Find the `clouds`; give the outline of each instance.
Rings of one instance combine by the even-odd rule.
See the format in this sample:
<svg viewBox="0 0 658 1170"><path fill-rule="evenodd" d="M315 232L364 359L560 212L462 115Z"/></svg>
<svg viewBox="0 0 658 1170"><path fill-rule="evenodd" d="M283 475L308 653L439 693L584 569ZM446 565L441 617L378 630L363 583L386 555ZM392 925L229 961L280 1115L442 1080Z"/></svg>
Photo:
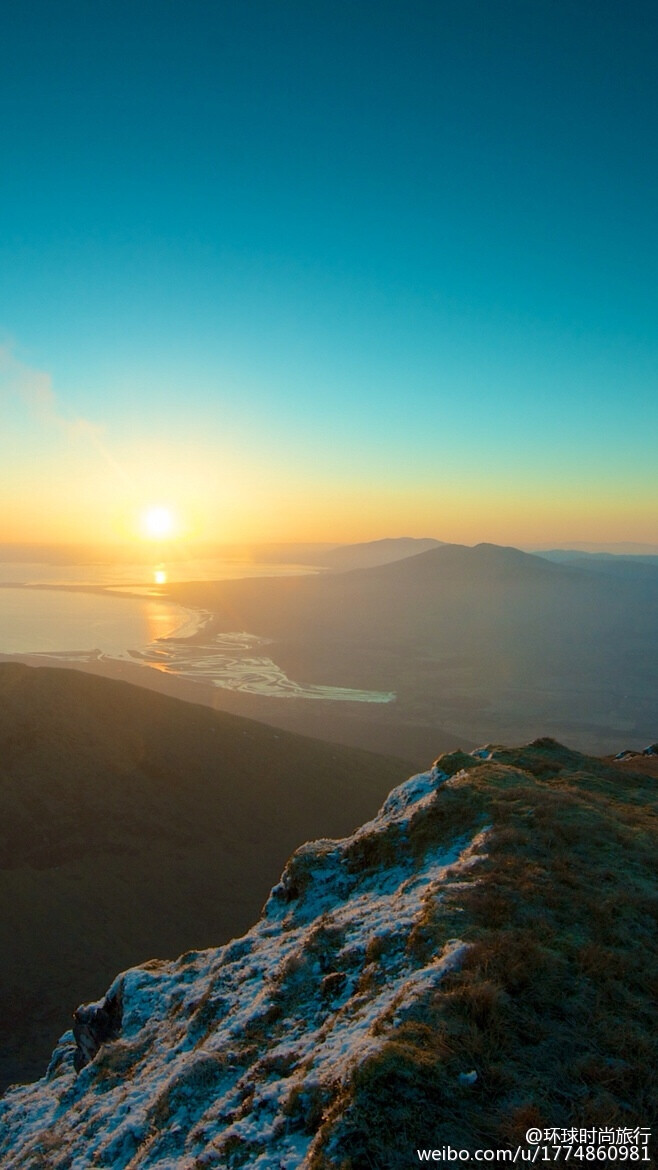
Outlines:
<svg viewBox="0 0 658 1170"><path fill-rule="evenodd" d="M77 451L83 446L86 453L103 462L113 475L115 483L119 481L124 486L131 487L130 478L108 449L103 439L104 426L85 417L68 413L54 390L51 373L28 366L16 357L11 345L0 345L0 401L22 405L29 417L41 427L55 433L66 441L66 446L60 451L63 459L70 454L69 444L75 444Z"/></svg>
<svg viewBox="0 0 658 1170"><path fill-rule="evenodd" d="M91 439L99 443L103 428L98 424L80 416L68 415L55 393L50 373L28 366L17 358L10 345L1 345L0 350L0 392L2 399L22 403L32 418L43 426L54 427L71 439Z"/></svg>

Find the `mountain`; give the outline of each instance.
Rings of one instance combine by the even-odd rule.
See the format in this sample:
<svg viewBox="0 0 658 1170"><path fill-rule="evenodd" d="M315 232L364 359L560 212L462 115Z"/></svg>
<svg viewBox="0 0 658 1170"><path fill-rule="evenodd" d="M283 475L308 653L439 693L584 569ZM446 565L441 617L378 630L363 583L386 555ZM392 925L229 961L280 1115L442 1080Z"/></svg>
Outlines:
<svg viewBox="0 0 658 1170"><path fill-rule="evenodd" d="M249 927L292 849L307 837L348 832L375 810L391 786L409 771L401 761L322 743L117 682L72 671L1 664L0 675L0 1011L4 1030L0 1072L2 1082L38 1075L56 1037L66 1025L72 1001L99 996L116 969L153 957L225 941Z"/></svg>
<svg viewBox="0 0 658 1170"><path fill-rule="evenodd" d="M389 538L370 542L342 545L322 553L317 557L322 565L335 571L348 571L353 569L374 567L407 558L440 546L443 542L428 538Z"/></svg>
<svg viewBox="0 0 658 1170"><path fill-rule="evenodd" d="M560 564L516 549L484 544L472 548L447 544L383 566L313 577L173 585L168 592L175 600L210 611L215 616L208 633L243 629L271 640L266 650L289 677L301 682L395 692L395 705L360 705L359 719L368 719L390 751L408 749L407 729L411 724L419 735L469 742L529 738L541 731L572 740L587 751L611 751L622 737L639 748L651 735L658 696L658 574L626 579L589 571L576 564ZM240 699L246 713L300 727L306 714L302 708L252 697ZM328 717L348 735L353 713L334 703ZM216 702L237 702L220 694Z"/></svg>
<svg viewBox="0 0 658 1170"><path fill-rule="evenodd" d="M444 544L425 551L423 555L413 559L411 563L398 561L378 574L380 581L394 579L405 573L410 580L439 580L447 576L470 577L474 579L498 577L518 579L535 579L547 573L543 558L522 551L513 547L506 547L488 543L481 543L473 547L454 544Z"/></svg>
<svg viewBox="0 0 658 1170"><path fill-rule="evenodd" d="M658 574L652 565L605 557L594 572L592 558L557 564L544 556L488 544L471 547L445 544L380 566L305 576L179 583L166 586L170 599L210 613L211 621L181 647L171 673L164 673L161 655L151 655L157 669L99 658L83 666L88 670L122 677L137 684L320 739L397 755L421 767L431 754L488 740L515 742L544 732L590 752L612 751L622 737L630 747L640 748L652 735L658 695ZM213 683L213 664L229 652L217 644L217 635L247 632L263 639L253 656L272 660L274 669L301 686L346 688L396 696L392 702L335 702L328 693L311 701L272 689L257 694L252 686L227 689Z"/></svg>
<svg viewBox="0 0 658 1170"><path fill-rule="evenodd" d="M658 543L622 542L574 542L561 545L559 549L532 548L527 550L542 555L546 553L559 552L581 553L598 555L599 554L615 556L658 556Z"/></svg>
<svg viewBox="0 0 658 1170"><path fill-rule="evenodd" d="M72 1030L60 1039L45 1077L34 1085L13 1089L0 1104L0 1156L5 1170L107 1167L119 1170L165 1167L259 1167L265 1170L359 1170L369 1166L400 1170L418 1161L418 1149L530 1149L524 1135L533 1128L646 1127L657 1096L658 1047L649 988L656 969L655 754L644 755L645 773L634 770L634 759L613 762L584 756L546 738L515 750L489 745L470 755L454 752L392 791L376 817L342 841L322 839L296 850L270 895L260 920L244 937L219 949L189 951L173 962L149 962L117 976L102 1000L77 1008Z"/></svg>
<svg viewBox="0 0 658 1170"><path fill-rule="evenodd" d="M543 551L537 555L551 561L601 573L608 575L643 581L658 580L658 555L649 553L637 554L589 553L581 551L555 549Z"/></svg>

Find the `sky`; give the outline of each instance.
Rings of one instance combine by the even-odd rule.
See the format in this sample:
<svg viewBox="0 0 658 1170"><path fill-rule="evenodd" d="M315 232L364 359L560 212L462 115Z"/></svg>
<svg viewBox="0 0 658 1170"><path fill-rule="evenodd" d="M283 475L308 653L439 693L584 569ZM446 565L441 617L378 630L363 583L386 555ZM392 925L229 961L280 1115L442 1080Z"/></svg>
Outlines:
<svg viewBox="0 0 658 1170"><path fill-rule="evenodd" d="M140 535L147 509L168 509L181 541L362 540L404 535L525 545L658 540L657 415L657 8L642 0L174 0L33 0L5 5L0 93L0 541L112 541Z"/></svg>

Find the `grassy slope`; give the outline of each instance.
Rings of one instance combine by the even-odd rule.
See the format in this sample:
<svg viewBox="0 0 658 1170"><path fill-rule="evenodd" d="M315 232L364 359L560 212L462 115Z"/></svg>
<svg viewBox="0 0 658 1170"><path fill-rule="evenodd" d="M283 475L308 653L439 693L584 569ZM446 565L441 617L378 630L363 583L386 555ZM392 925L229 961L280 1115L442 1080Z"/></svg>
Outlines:
<svg viewBox="0 0 658 1170"><path fill-rule="evenodd" d="M0 1084L41 1075L57 1036L70 1025L70 1013L78 1003L101 995L118 970L158 955L173 956L188 948L217 945L251 926L292 849L308 838L346 833L372 814L392 787L410 770L398 760L315 741L117 682L66 670L35 669L4 663L0 667L0 952L3 956L0 1015L5 1022Z"/></svg>
<svg viewBox="0 0 658 1170"><path fill-rule="evenodd" d="M658 1050L654 1008L658 962L656 942L656 766L642 772L572 753L551 741L539 741L528 750L498 752L495 761L482 763L456 753L439 761L441 769L459 775L414 830L409 845L420 853L441 839L491 824L486 854L462 889L454 887L442 901L429 902L408 944L428 959L454 934L473 944L462 970L447 977L417 1017L391 1029L384 1047L360 1067L351 1085L338 1093L316 1139L311 1170L355 1170L363 1166L406 1168L416 1146L496 1147L521 1142L528 1126L651 1125L658 1096ZM460 1073L478 1071L475 1085L459 1084Z"/></svg>

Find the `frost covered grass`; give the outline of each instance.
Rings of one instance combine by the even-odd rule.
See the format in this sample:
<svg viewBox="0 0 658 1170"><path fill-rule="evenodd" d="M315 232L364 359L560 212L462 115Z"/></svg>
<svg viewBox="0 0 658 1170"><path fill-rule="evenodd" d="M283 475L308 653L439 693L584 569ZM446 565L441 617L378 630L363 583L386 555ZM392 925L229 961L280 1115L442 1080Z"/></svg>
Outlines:
<svg viewBox="0 0 658 1170"><path fill-rule="evenodd" d="M492 825L478 869L448 889L440 907L428 899L409 936L409 945L422 960L434 952L451 919L469 946L459 969L446 977L439 992L389 1034L384 1045L363 1063L318 1137L310 1167L353 1170L365 1164L406 1167L414 1145L448 1142L470 1148L518 1143L529 1125L650 1125L658 1097L656 1029L652 994L657 969L655 780L573 754L547 740L517 752L491 750L483 761L441 757L441 769L459 768L442 796L413 827L426 840L430 823L485 811ZM455 1084L463 1067L478 1071L473 1085Z"/></svg>
<svg viewBox="0 0 658 1170"><path fill-rule="evenodd" d="M302 1166L324 1115L362 1061L385 1045L387 1035L419 1007L463 959L466 947L459 939L445 935L433 954L420 958L406 944L427 897L437 900L480 857L484 839L475 824L435 839L421 862L411 847L414 820L439 798L442 776L436 771L412 779L390 798L378 816L345 841L321 841L303 847L292 858L267 903L262 920L244 937L217 951L189 953L174 963L150 963L120 975L108 992L108 999L122 998L121 1036L102 1045L94 1059L75 1077L71 1036L64 1036L43 1082L10 1092L1 1107L6 1136L0 1142L3 1167L34 1166L80 1170L84 1167Z"/></svg>
<svg viewBox="0 0 658 1170"><path fill-rule="evenodd" d="M71 1035L63 1038L44 1081L11 1092L0 1106L0 1159L7 1170L33 1166L49 1170L240 1167L268 1170L357 1170L369 1166L403 1170L418 1145L500 1146L519 1141L529 1125L649 1125L658 1064L648 988L655 968L655 780L572 752L544 739L517 752L490 747L471 757L455 752L393 792L377 816L346 840L309 843L293 855L254 929L220 950L190 952L175 962L147 964L119 975L107 996L122 995L122 1029L75 1077Z"/></svg>

